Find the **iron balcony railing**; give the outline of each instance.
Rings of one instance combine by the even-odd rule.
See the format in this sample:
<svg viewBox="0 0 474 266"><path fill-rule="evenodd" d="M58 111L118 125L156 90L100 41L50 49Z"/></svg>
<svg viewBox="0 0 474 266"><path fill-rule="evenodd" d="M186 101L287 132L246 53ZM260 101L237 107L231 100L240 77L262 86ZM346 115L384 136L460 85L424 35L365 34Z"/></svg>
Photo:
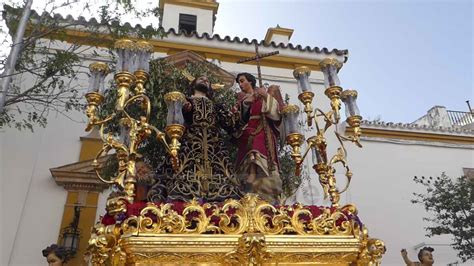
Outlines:
<svg viewBox="0 0 474 266"><path fill-rule="evenodd" d="M470 112L454 111L447 110L448 116L453 126L462 126L474 123L474 114Z"/></svg>

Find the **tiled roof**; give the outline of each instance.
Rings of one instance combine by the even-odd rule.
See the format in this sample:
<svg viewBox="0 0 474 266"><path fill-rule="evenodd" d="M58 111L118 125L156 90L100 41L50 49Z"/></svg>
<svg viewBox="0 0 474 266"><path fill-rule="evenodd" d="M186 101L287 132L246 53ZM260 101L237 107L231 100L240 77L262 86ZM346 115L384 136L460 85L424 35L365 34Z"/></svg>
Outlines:
<svg viewBox="0 0 474 266"><path fill-rule="evenodd" d="M361 128L380 128L392 130L414 131L421 132L443 134L448 134L465 135L474 136L474 130L470 129L464 129L457 127L436 127L432 126L420 125L409 123L399 123L376 121L369 121L365 120L361 122Z"/></svg>
<svg viewBox="0 0 474 266"><path fill-rule="evenodd" d="M300 45L295 45L291 43L285 44L281 43L277 44L273 41L265 45L264 40L260 40L244 38L225 36L222 37L218 34L211 35L207 33L200 34L196 32L188 33L184 31L178 31L173 28L166 30L162 27L159 27L158 31L163 33L166 35L182 36L200 39L215 40L228 43L236 43L249 45L253 45L256 43L260 46L284 49L295 50L302 52L314 53L330 55L344 56L344 62L347 61L349 53L347 49L339 50L341 49L332 49L306 46L304 47ZM73 15L68 15L64 17L60 14L56 14L53 16L47 15L51 18L62 22L85 26L100 26L100 23L94 18L87 20L81 16L76 19L71 16ZM138 24L134 26L127 22L121 26L125 29L132 32L136 30L136 32L148 29L149 30L154 29L150 26L145 28ZM4 8L7 13L17 13L18 9L5 5ZM33 10L31 14L32 18L36 18L40 17L38 13Z"/></svg>
<svg viewBox="0 0 474 266"><path fill-rule="evenodd" d="M216 40L224 42L240 43L244 43L248 45L257 43L260 46L265 46L269 47L286 49L297 50L304 52L309 52L331 54L335 54L339 56L346 56L346 61L348 54L348 50L331 49L331 50L325 47L321 48L317 47L312 47L308 46L304 47L300 45L295 45L291 43L285 44L281 43L277 44L273 41L269 44L265 44L263 39L259 41L255 39L250 40L247 38L240 39L239 37L233 37L228 36L222 37L218 34L211 35L207 33L199 34L195 32L191 33L187 33L183 31L177 31L172 28L165 32L168 34L173 34L177 36L182 35L189 37L195 37L199 39Z"/></svg>

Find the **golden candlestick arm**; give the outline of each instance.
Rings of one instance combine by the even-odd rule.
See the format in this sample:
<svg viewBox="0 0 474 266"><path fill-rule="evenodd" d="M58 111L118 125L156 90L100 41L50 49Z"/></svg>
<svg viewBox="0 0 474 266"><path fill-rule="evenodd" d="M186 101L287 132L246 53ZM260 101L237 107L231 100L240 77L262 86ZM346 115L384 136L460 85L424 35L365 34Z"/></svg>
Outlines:
<svg viewBox="0 0 474 266"><path fill-rule="evenodd" d="M169 151L171 156L173 168L176 172L179 166L178 152L180 148L180 143L179 141L183 135L185 128L183 125L184 119L182 113L182 107L186 100L185 96L180 92L176 91L172 91L164 95L164 99L168 106L167 125L165 129L166 134L171 141L169 145Z"/></svg>
<svg viewBox="0 0 474 266"><path fill-rule="evenodd" d="M319 176L319 180L323 188L325 196L330 198L332 206L338 208L339 204L340 194L346 191L351 179L352 174L349 170L346 159L346 154L343 141L350 141L361 147L359 140L360 138L360 123L362 118L358 113L358 109L355 103L357 96L357 92L353 90L343 90L339 83L337 75L338 70L342 67L342 63L333 58L326 58L320 62L320 66L325 78L325 82L326 88L324 92L326 96L330 99L330 105L331 111L327 112L323 112L320 108L316 108L313 115L312 101L315 94L308 90L309 86L308 75L309 77L309 68L305 67L299 67L294 70L294 77L297 79L299 87L303 88L297 98L304 104L304 110L307 115L309 127L314 121L316 128L316 132L314 136L310 136L307 140L308 146L303 155L296 155L295 151L300 152L300 146L302 142L302 138L289 135L287 138L287 142L292 148L294 155L292 157L297 165L296 173L300 173L299 165L306 157L311 149L313 153L313 168ZM340 119L341 99L346 105L346 121L353 131L352 137L341 136L335 129L334 131L340 142L341 146L333 157L328 161L327 147L325 135L328 129L334 126L336 128L339 123ZM348 180L346 187L339 191L336 186L335 167L337 163L342 164L346 169L346 176ZM318 123L318 117L323 117L325 123L325 127L320 127Z"/></svg>
<svg viewBox="0 0 474 266"><path fill-rule="evenodd" d="M96 92L90 92L85 95L88 104L86 108L86 114L89 120L86 129L85 129L87 132L90 131L97 122L99 119L97 115L98 109L98 108L102 103L104 100L104 96Z"/></svg>
<svg viewBox="0 0 474 266"><path fill-rule="evenodd" d="M137 96L145 93L145 89L144 85L149 78L148 68L148 64L149 56L153 51L153 45L145 41L138 41L135 47L137 51L137 59L138 69L133 73L136 78L135 92Z"/></svg>
<svg viewBox="0 0 474 266"><path fill-rule="evenodd" d="M312 125L313 114L313 109L311 104L314 96L314 93L311 91L311 87L308 78L311 72L310 68L305 66L301 66L296 68L293 72L293 76L298 82L298 86L300 93L298 97L300 101L304 104L304 111L307 115L307 121L308 127Z"/></svg>
<svg viewBox="0 0 474 266"><path fill-rule="evenodd" d="M180 147L181 146L179 141L183 135L185 130L184 126L177 124L172 125L166 126L165 131L167 136L171 139L171 143L169 145L170 153L174 170L177 170L179 166L179 161L178 154Z"/></svg>
<svg viewBox="0 0 474 266"><path fill-rule="evenodd" d="M320 62L320 67L325 75L325 84L327 87L325 91L325 95L331 100L331 107L333 111L334 119L336 125L339 121L340 117L339 112L341 106L340 99L340 95L343 89L338 85L339 81L337 75L337 71L342 67L342 63L336 59L332 58L326 58Z"/></svg>
<svg viewBox="0 0 474 266"><path fill-rule="evenodd" d="M144 85L149 78L149 74L146 72L142 70L138 70L134 72L135 78L135 84L136 82L135 91L136 95L140 95L146 93Z"/></svg>
<svg viewBox="0 0 474 266"><path fill-rule="evenodd" d="M299 176L302 162L302 158L300 148L304 141L304 135L300 133L299 123L298 122L298 118L300 111L299 107L295 105L287 104L281 111L283 118L283 126L286 136L286 143L292 147L291 156L294 161L296 165L296 175Z"/></svg>
<svg viewBox="0 0 474 266"><path fill-rule="evenodd" d="M346 104L346 110L347 108L346 115L347 116L346 121L349 126L353 131L353 135L347 138L349 140L355 143L357 146L362 147L360 143L360 139L361 133L360 124L362 120L362 116L359 115L359 111L357 105L354 103L357 98L358 94L356 90L347 90L342 92L341 97L342 101Z"/></svg>
<svg viewBox="0 0 474 266"><path fill-rule="evenodd" d="M305 91L307 92L303 92L298 95L298 99L303 103L304 107L304 111L307 115L307 122L308 126L312 126L312 121L314 117L313 112L312 102L314 97L314 93L310 91Z"/></svg>
<svg viewBox="0 0 474 266"><path fill-rule="evenodd" d="M329 98L331 102L330 103L332 109L334 113L334 120L336 124L339 122L340 116L339 111L341 108L341 102L340 97L342 90L342 88L338 86L334 86L327 88L325 91L325 95Z"/></svg>
<svg viewBox="0 0 474 266"><path fill-rule="evenodd" d="M292 133L287 136L286 139L287 144L291 146L292 147L292 151L291 156L294 161L296 165L295 175L299 176L301 173L301 165L303 161L302 158L301 154L300 149L301 146L304 141L304 137L302 134L298 133Z"/></svg>
<svg viewBox="0 0 474 266"><path fill-rule="evenodd" d="M109 68L107 64L102 62L96 62L89 65L89 69L91 74L89 83L89 87L88 92L85 96L88 104L86 110L86 114L88 118L88 124L85 131L90 131L94 125L101 123L98 117L98 109L104 100L104 97L100 93L101 89L103 89L105 76L109 73Z"/></svg>
<svg viewBox="0 0 474 266"><path fill-rule="evenodd" d="M115 73L114 80L116 81L117 87L117 98L116 105L115 107L117 111L122 111L124 110L126 101L129 99L130 93L130 89L131 85L135 82L136 78L135 76L128 72L123 71L116 74Z"/></svg>

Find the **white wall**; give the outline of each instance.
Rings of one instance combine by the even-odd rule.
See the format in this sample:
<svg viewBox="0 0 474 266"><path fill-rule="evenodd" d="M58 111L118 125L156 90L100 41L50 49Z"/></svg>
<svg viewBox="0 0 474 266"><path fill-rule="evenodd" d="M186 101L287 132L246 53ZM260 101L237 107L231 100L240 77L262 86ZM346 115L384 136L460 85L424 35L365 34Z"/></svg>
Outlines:
<svg viewBox="0 0 474 266"><path fill-rule="evenodd" d="M1 195L2 201L2 252L1 265L37 265L39 261L43 261L41 250L51 243L56 243L67 193L64 189L56 185L49 171L50 168L77 161L80 147L79 136L83 132L84 124L74 122L60 115L51 115L47 128L43 129L36 129L34 133L24 131L20 132L15 129L7 129L0 133L3 143L2 191Z"/></svg>
<svg viewBox="0 0 474 266"><path fill-rule="evenodd" d="M400 250L405 247L410 253L412 259L417 260L413 246L423 242L430 244L435 248L434 257L437 265L444 265L457 261L454 250L446 246L438 246L435 244L450 244L450 238L446 236L430 239L426 237L424 227L429 225L421 219L428 216L421 205L415 205L410 202L413 192L424 192L423 186L413 182L413 176L438 177L443 172L453 178L461 176L463 167L474 167L474 152L472 148L455 148L439 146L429 146L418 142L406 141L405 144L366 140L362 142L364 149L357 149L350 145L348 159L354 174L347 203L354 202L359 209L359 216L368 227L371 236L384 240L388 250L383 259L383 265L402 265Z"/></svg>
<svg viewBox="0 0 474 266"><path fill-rule="evenodd" d="M271 40L269 41L273 42L272 41L276 43L277 45L281 43L285 44L286 45L287 45L289 41L288 36L285 35L273 34Z"/></svg>
<svg viewBox="0 0 474 266"><path fill-rule="evenodd" d="M41 253L42 249L57 241L67 195L67 191L56 185L48 169L79 161L80 144L80 136L86 135L85 128L86 117L84 113L75 111L69 112L67 117L52 110L48 116L47 128L35 127L34 132L27 130L18 131L14 128L4 128L0 131L2 160L1 175L1 235L1 265L36 265L46 263ZM82 94L87 91L88 77L81 73L71 86L78 85ZM14 82L25 87L31 86L35 80L29 75L23 75L19 77L15 77ZM51 48L64 49L68 44L57 42ZM83 63L86 67L91 62L84 60ZM22 115L17 114L17 118L21 119ZM83 53L83 58L89 55ZM10 110L15 113L15 107ZM50 45L46 41L43 45Z"/></svg>
<svg viewBox="0 0 474 266"><path fill-rule="evenodd" d="M423 126L444 127L448 127L448 128L452 126L446 107L442 106L435 106L428 110L427 114L414 121L413 124L417 124Z"/></svg>
<svg viewBox="0 0 474 266"><path fill-rule="evenodd" d="M173 27L177 32L179 28L179 14L183 14L196 15L197 19L196 31L200 34L205 33L205 32L212 35L213 31L213 11L204 9L196 8L185 6L176 5L165 3L163 13L162 26L167 30Z"/></svg>

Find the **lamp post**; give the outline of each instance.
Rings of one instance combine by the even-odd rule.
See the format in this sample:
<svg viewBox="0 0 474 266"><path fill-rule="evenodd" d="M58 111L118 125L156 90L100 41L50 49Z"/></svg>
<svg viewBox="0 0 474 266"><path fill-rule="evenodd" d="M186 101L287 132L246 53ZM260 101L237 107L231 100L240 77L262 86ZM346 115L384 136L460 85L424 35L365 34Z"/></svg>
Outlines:
<svg viewBox="0 0 474 266"><path fill-rule="evenodd" d="M62 229L61 236L61 241L60 245L66 250L67 254L67 256L71 258L75 256L78 250L81 231L78 228L80 216L80 209L81 207L76 205L75 207L74 205L74 217L72 222L66 227Z"/></svg>

